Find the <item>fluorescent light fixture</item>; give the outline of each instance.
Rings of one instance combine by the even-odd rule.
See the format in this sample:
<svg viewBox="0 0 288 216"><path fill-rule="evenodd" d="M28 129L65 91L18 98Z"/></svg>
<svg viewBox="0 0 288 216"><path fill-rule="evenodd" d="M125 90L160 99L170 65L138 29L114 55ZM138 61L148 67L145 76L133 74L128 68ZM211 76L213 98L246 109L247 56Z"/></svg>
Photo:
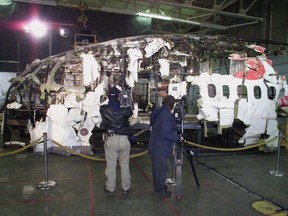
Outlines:
<svg viewBox="0 0 288 216"><path fill-rule="evenodd" d="M134 11L130 10L121 10L103 6L101 9L101 11L118 13L132 15L137 15L143 17L155 18L158 19L183 23L200 26L203 27L216 29L225 30L228 28L225 26L209 23L195 21L183 19L175 18L173 18L169 16L160 15L156 14L147 13L148 10L149 12L149 9L146 10L146 14L145 12L139 12L135 13Z"/></svg>
<svg viewBox="0 0 288 216"><path fill-rule="evenodd" d="M13 3L12 0L3 0L0 2L0 6L4 6L11 5Z"/></svg>
<svg viewBox="0 0 288 216"><path fill-rule="evenodd" d="M37 4L50 5L55 6L57 5L56 0L12 0L15 2L22 2L26 3Z"/></svg>
<svg viewBox="0 0 288 216"><path fill-rule="evenodd" d="M160 19L165 20L169 20L167 21L172 20L172 17L160 15L154 14L145 13L139 12L137 14L138 16L142 16L152 18Z"/></svg>

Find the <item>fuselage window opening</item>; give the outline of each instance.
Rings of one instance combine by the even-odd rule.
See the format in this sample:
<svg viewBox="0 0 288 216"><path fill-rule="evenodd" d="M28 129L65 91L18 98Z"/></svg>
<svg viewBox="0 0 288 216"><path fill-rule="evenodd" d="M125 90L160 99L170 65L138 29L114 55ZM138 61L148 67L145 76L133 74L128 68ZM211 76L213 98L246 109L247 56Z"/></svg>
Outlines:
<svg viewBox="0 0 288 216"><path fill-rule="evenodd" d="M285 95L285 89L283 88L281 88L279 93L278 98L284 97ZM277 94L277 93L276 92L276 94ZM276 97L276 96L275 95L275 97Z"/></svg>
<svg viewBox="0 0 288 216"><path fill-rule="evenodd" d="M272 100L275 99L276 95L276 91L275 87L271 86L267 89L267 91L268 99Z"/></svg>
<svg viewBox="0 0 288 216"><path fill-rule="evenodd" d="M247 87L244 85L240 85L238 86L237 87L237 93L239 98L247 98Z"/></svg>
<svg viewBox="0 0 288 216"><path fill-rule="evenodd" d="M235 58L237 59L231 59L230 62L230 75L234 75L240 72L246 71L245 70L245 60L241 59L244 58L245 58L245 54L235 54L234 57ZM235 57L238 56L238 58Z"/></svg>
<svg viewBox="0 0 288 216"><path fill-rule="evenodd" d="M147 80L148 79L139 78L138 81L133 89L133 99L135 103L138 103L138 107L140 112L143 111L143 112L147 110L148 104L149 106L151 102L151 98L152 96L154 100L152 101L155 101L155 95L152 95L152 92L150 92L150 88L149 83Z"/></svg>
<svg viewBox="0 0 288 216"><path fill-rule="evenodd" d="M198 114L198 110L197 101L201 96L200 95L200 89L198 85L192 85L188 88L187 97L187 108L188 114Z"/></svg>
<svg viewBox="0 0 288 216"><path fill-rule="evenodd" d="M261 97L261 88L258 86L254 86L254 96L256 99L260 99Z"/></svg>
<svg viewBox="0 0 288 216"><path fill-rule="evenodd" d="M208 86L208 95L210 98L214 98L216 95L216 88L214 84L208 84L207 88Z"/></svg>
<svg viewBox="0 0 288 216"><path fill-rule="evenodd" d="M223 92L223 96L227 99L229 99L230 91L229 86L227 85L223 85L222 88Z"/></svg>

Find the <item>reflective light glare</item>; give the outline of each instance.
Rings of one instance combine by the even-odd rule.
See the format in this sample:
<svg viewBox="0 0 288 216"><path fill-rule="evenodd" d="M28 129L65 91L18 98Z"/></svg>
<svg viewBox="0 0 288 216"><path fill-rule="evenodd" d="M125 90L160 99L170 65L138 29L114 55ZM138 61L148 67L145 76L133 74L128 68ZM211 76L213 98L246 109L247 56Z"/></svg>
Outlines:
<svg viewBox="0 0 288 216"><path fill-rule="evenodd" d="M46 24L38 20L34 20L30 22L26 29L26 32L30 32L33 36L40 38L46 35L48 30L48 28Z"/></svg>

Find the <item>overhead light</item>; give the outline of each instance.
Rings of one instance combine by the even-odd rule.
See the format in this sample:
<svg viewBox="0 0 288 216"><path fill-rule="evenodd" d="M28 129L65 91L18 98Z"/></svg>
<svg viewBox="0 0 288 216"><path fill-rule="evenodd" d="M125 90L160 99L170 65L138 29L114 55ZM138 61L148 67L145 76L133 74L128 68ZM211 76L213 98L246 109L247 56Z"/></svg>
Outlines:
<svg viewBox="0 0 288 216"><path fill-rule="evenodd" d="M14 2L11 0L2 0L0 3L1 6L7 6L12 4Z"/></svg>
<svg viewBox="0 0 288 216"><path fill-rule="evenodd" d="M160 13L165 16L165 13L160 9L159 8Z"/></svg>
<svg viewBox="0 0 288 216"><path fill-rule="evenodd" d="M172 17L162 15L154 14L146 13L138 12L137 14L138 16L142 16L152 18L160 19L165 20L169 20L167 21L172 20Z"/></svg>
<svg viewBox="0 0 288 216"><path fill-rule="evenodd" d="M57 5L56 0L12 0L15 2L22 2L26 3L37 4L50 5L55 6Z"/></svg>
<svg viewBox="0 0 288 216"><path fill-rule="evenodd" d="M185 23L193 25L195 25L208 28L223 30L226 30L227 28L226 26L218 25L217 24L201 22L183 19L175 18L173 18L169 16L160 15L142 12L139 12L135 13L134 11L130 10L120 10L108 7L103 6L101 9L101 11L119 13L131 15L137 15L143 17L147 17L160 19L164 20L177 22L181 23Z"/></svg>

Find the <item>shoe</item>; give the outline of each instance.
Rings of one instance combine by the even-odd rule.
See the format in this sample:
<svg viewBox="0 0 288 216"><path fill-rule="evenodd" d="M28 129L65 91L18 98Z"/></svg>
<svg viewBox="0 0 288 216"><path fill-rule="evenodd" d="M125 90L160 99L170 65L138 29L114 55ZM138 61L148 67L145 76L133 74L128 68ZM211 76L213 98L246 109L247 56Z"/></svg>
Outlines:
<svg viewBox="0 0 288 216"><path fill-rule="evenodd" d="M173 194L169 191L164 190L163 192L156 192L155 190L153 194L156 196L163 197L164 198L165 197L169 197Z"/></svg>
<svg viewBox="0 0 288 216"><path fill-rule="evenodd" d="M109 191L106 187L105 185L104 190L105 192L111 196L114 196L115 195L115 191Z"/></svg>
<svg viewBox="0 0 288 216"><path fill-rule="evenodd" d="M130 188L126 190L122 189L122 195L126 195L130 192Z"/></svg>

